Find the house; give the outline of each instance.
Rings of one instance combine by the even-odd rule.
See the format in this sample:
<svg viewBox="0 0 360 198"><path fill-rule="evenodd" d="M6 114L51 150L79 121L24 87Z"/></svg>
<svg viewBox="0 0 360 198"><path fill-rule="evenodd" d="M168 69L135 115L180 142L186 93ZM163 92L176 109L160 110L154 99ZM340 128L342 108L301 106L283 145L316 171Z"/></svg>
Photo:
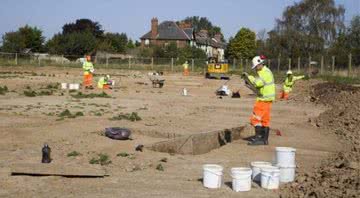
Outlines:
<svg viewBox="0 0 360 198"><path fill-rule="evenodd" d="M224 59L224 50L226 47L226 43L222 42L220 34L214 36L214 38L210 38L206 30L202 30L196 34L190 24L184 23L177 24L176 22L172 21L165 21L159 24L157 18L153 18L151 21L151 30L140 38L142 47L148 47L152 45L161 46L165 46L171 43L171 42L175 42L178 48L181 48L187 46L194 46L204 50L208 57L216 57L221 60Z"/></svg>

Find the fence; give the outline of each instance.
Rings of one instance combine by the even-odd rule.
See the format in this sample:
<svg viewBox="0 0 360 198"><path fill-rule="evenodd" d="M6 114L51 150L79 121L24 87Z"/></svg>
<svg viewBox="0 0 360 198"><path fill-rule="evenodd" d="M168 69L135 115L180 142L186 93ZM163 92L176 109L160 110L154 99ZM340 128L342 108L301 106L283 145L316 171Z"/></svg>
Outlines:
<svg viewBox="0 0 360 198"><path fill-rule="evenodd" d="M267 65L275 72L282 72L290 69L298 73L302 73L309 72L309 70L317 70L320 75L330 75L356 77L360 77L360 55L355 55L349 54L345 56L328 56L300 57L293 59L279 56L279 57L267 59ZM183 62L177 58L154 58L134 57L123 55L125 56L119 57L97 56L93 57L96 68L144 70L169 71L176 72L182 71L182 66ZM38 66L81 67L80 56L68 55L31 54L9 53L0 52L0 66L24 66L22 65ZM251 59L229 59L229 68L231 72L237 72L250 71L251 67ZM202 59L192 59L188 60L191 72L202 72L206 71L206 60Z"/></svg>

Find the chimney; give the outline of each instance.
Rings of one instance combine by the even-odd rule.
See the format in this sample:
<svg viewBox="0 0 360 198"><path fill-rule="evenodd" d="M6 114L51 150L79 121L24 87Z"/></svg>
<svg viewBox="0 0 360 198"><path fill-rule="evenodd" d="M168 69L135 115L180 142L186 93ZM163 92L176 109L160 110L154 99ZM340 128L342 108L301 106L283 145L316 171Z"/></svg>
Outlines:
<svg viewBox="0 0 360 198"><path fill-rule="evenodd" d="M214 37L217 41L221 41L222 35L219 33L218 33L214 35Z"/></svg>
<svg viewBox="0 0 360 198"><path fill-rule="evenodd" d="M158 34L158 20L155 16L155 18L152 18L151 23L151 36L154 40Z"/></svg>

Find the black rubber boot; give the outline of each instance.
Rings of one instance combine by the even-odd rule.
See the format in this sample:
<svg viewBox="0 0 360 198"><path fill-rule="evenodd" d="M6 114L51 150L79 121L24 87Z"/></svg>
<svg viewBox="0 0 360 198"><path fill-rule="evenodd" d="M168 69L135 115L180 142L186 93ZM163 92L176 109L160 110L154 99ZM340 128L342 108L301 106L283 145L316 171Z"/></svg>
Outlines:
<svg viewBox="0 0 360 198"><path fill-rule="evenodd" d="M252 141L253 141L258 138L261 137L261 128L263 127L257 126L254 127L255 131L255 135L251 137L247 140Z"/></svg>
<svg viewBox="0 0 360 198"><path fill-rule="evenodd" d="M264 128L260 126L256 126L255 129L255 134L256 134L254 138L253 137L252 141L249 142L248 145L263 145L264 143L264 138L265 132Z"/></svg>
<svg viewBox="0 0 360 198"><path fill-rule="evenodd" d="M265 145L268 145L268 141L270 130L270 128L268 127L264 127L264 136L263 140Z"/></svg>

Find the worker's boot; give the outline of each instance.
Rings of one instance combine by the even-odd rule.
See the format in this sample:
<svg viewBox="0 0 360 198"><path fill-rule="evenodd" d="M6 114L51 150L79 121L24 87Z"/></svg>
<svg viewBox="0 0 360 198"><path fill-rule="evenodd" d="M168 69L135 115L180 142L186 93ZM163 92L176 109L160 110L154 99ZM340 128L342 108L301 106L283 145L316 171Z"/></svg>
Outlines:
<svg viewBox="0 0 360 198"><path fill-rule="evenodd" d="M248 140L251 142L260 137L261 135L261 126L255 126L255 135L249 138Z"/></svg>
<svg viewBox="0 0 360 198"><path fill-rule="evenodd" d="M252 141L247 144L249 145L264 145L264 138L265 132L264 128L260 126L256 126L255 129L255 133L256 133L255 137Z"/></svg>
<svg viewBox="0 0 360 198"><path fill-rule="evenodd" d="M265 145L268 145L268 141L270 130L270 128L268 127L264 127L263 131L264 129L264 136L263 140Z"/></svg>

